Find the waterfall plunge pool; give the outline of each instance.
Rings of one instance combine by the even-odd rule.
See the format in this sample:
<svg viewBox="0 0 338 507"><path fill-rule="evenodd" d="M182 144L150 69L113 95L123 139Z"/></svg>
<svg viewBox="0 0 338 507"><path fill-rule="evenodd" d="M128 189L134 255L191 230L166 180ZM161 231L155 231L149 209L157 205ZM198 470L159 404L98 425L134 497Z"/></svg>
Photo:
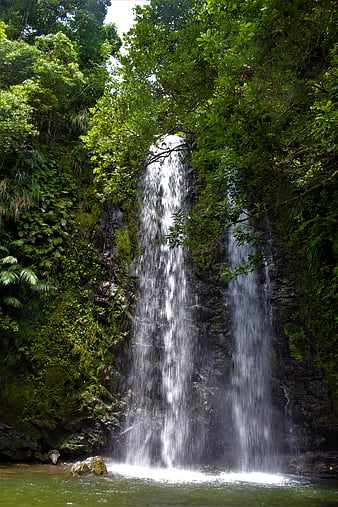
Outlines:
<svg viewBox="0 0 338 507"><path fill-rule="evenodd" d="M251 474L219 473L214 475L195 471L187 471L176 469L151 469L129 466L107 462L108 474L104 476L94 476L74 477L70 476L70 467L62 465L0 465L0 507L58 507L71 506L78 507L107 505L111 507L127 506L132 507L154 506L158 507L179 506L259 507L263 506L274 507L284 506L293 507L325 507L336 506L338 502L337 484L330 482L316 482L294 477L264 474Z"/></svg>

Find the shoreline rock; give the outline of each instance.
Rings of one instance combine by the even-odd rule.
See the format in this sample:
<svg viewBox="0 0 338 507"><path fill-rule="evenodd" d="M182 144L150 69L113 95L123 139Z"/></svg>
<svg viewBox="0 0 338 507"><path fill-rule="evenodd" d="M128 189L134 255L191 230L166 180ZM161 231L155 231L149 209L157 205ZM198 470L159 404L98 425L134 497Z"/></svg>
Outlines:
<svg viewBox="0 0 338 507"><path fill-rule="evenodd" d="M287 468L287 473L289 473L307 478L311 480L331 480L338 481L338 452L330 451L325 452L311 452L292 457L289 462Z"/></svg>
<svg viewBox="0 0 338 507"><path fill-rule="evenodd" d="M71 469L71 474L74 476L79 476L91 474L100 475L107 474L108 472L104 461L102 456L97 456L93 457L90 457L85 460L74 463Z"/></svg>

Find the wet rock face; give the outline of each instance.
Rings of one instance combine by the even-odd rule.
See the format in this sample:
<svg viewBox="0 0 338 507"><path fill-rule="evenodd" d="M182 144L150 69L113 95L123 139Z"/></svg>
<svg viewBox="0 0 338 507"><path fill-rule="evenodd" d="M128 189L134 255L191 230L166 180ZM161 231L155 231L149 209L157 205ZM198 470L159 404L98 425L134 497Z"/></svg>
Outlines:
<svg viewBox="0 0 338 507"><path fill-rule="evenodd" d="M291 355L287 336L284 331L284 325L291 321L298 309L302 295L300 275L292 264L290 253L281 245L275 232L270 228L266 232L267 246L268 269L270 281L268 297L271 305L274 333L274 353L275 357L273 391L274 402L278 406L282 416L286 419L285 449L292 454L302 452L335 449L338 433L337 420L332 410L331 406L329 389L323 381L311 355L304 361L296 361Z"/></svg>
<svg viewBox="0 0 338 507"><path fill-rule="evenodd" d="M114 247L115 233L116 229L121 228L123 224L123 215L120 209L110 208L103 215L99 227L99 232L96 234L95 241L98 249L101 253L102 257L102 261L108 263L112 253Z"/></svg>
<svg viewBox="0 0 338 507"><path fill-rule="evenodd" d="M89 418L78 422L66 428L65 427L49 432L44 430L44 435L38 440L28 436L4 424L0 424L0 462L28 462L57 463L60 457L63 459L72 459L86 455L95 452L99 452L107 445L108 435L107 428L99 421ZM58 448L51 449L51 446Z"/></svg>
<svg viewBox="0 0 338 507"><path fill-rule="evenodd" d="M230 411L223 408L227 401L227 386L229 386L232 367L232 344L228 311L226 300L226 285L221 283L217 265L215 268L201 274L191 272L189 282L191 286L192 304L190 309L191 321L197 341L196 360L193 378L194 393L195 399L191 401L195 404L198 415L195 434L201 431L201 445L204 445L204 451L201 457L203 463L218 463L225 456L229 457L229 453L231 436L229 430L231 426ZM225 253L220 246L219 261L224 261Z"/></svg>
<svg viewBox="0 0 338 507"><path fill-rule="evenodd" d="M57 443L57 445L63 457L70 458L74 458L89 454L93 452L99 452L107 443L107 430L101 422L92 418L81 421L68 430L67 435L58 438L54 434L54 439Z"/></svg>
<svg viewBox="0 0 338 507"><path fill-rule="evenodd" d="M28 461L35 457L35 456L38 451L38 442L33 438L27 436L4 424L0 424L0 461Z"/></svg>
<svg viewBox="0 0 338 507"><path fill-rule="evenodd" d="M268 268L269 279L267 296L271 309L273 341L272 359L272 396L275 428L278 452L287 456L312 451L328 451L336 448L337 436L337 421L330 405L330 393L311 357L307 361L298 362L291 355L287 336L284 331L284 326L298 310L302 294L300 276L297 272L290 275L291 256L287 249L280 245L277 235L271 227L266 231ZM203 405L205 425L209 428L204 459L209 462L216 456L224 454L231 460L232 438L231 429L233 422L226 407L226 399L231 394L225 390L231 381L232 365L232 350L231 323L227 306L227 286L225 282L221 282L216 267L200 277L192 273L190 282L195 299L191 308L192 324L196 329L200 359L195 368L196 404ZM226 247L219 252L218 264L226 264ZM222 403L225 407L222 417L218 416Z"/></svg>

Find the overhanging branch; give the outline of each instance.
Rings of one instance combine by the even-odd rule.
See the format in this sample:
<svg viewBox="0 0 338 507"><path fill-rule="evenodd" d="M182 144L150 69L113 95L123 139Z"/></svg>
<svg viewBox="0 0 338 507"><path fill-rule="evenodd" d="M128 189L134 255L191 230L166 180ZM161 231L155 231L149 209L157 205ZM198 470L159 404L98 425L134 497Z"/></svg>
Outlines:
<svg viewBox="0 0 338 507"><path fill-rule="evenodd" d="M185 143L181 143L173 148L169 148L165 150L161 151L162 152L155 155L150 156L147 160L146 166L147 165L149 165L159 160L164 159L168 157L174 152L190 151L190 147Z"/></svg>

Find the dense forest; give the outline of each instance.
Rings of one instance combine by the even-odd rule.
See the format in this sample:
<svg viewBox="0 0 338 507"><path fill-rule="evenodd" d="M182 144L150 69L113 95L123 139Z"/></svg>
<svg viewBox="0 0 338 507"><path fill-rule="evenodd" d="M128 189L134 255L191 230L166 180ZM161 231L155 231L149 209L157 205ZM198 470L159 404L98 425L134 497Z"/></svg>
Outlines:
<svg viewBox="0 0 338 507"><path fill-rule="evenodd" d="M297 302L283 327L294 364L313 364L327 387L330 411L337 407L336 295L337 275L337 98L338 84L337 3L331 0L152 0L148 6L135 8L136 22L126 37L126 51L120 53L121 41L113 24L103 24L111 0L1 0L0 5L0 248L0 380L0 423L7 436L0 438L0 457L15 459L41 458L51 448L64 449L69 456L103 448L110 430L117 427L125 405L124 394L119 392L119 373L128 343L127 336L136 287L130 267L137 252L138 178L149 157L149 148L156 138L166 133L179 133L184 139L183 149L195 175L193 203L189 215L178 212L168 239L173 248L181 242L189 247L195 271L202 277L214 270L224 230L235 224L237 240L264 243L264 224L268 221L287 255L283 269L297 287ZM233 269L221 268L216 276L222 281L260 267L263 255L257 254ZM11 431L12 448L7 443Z"/></svg>

